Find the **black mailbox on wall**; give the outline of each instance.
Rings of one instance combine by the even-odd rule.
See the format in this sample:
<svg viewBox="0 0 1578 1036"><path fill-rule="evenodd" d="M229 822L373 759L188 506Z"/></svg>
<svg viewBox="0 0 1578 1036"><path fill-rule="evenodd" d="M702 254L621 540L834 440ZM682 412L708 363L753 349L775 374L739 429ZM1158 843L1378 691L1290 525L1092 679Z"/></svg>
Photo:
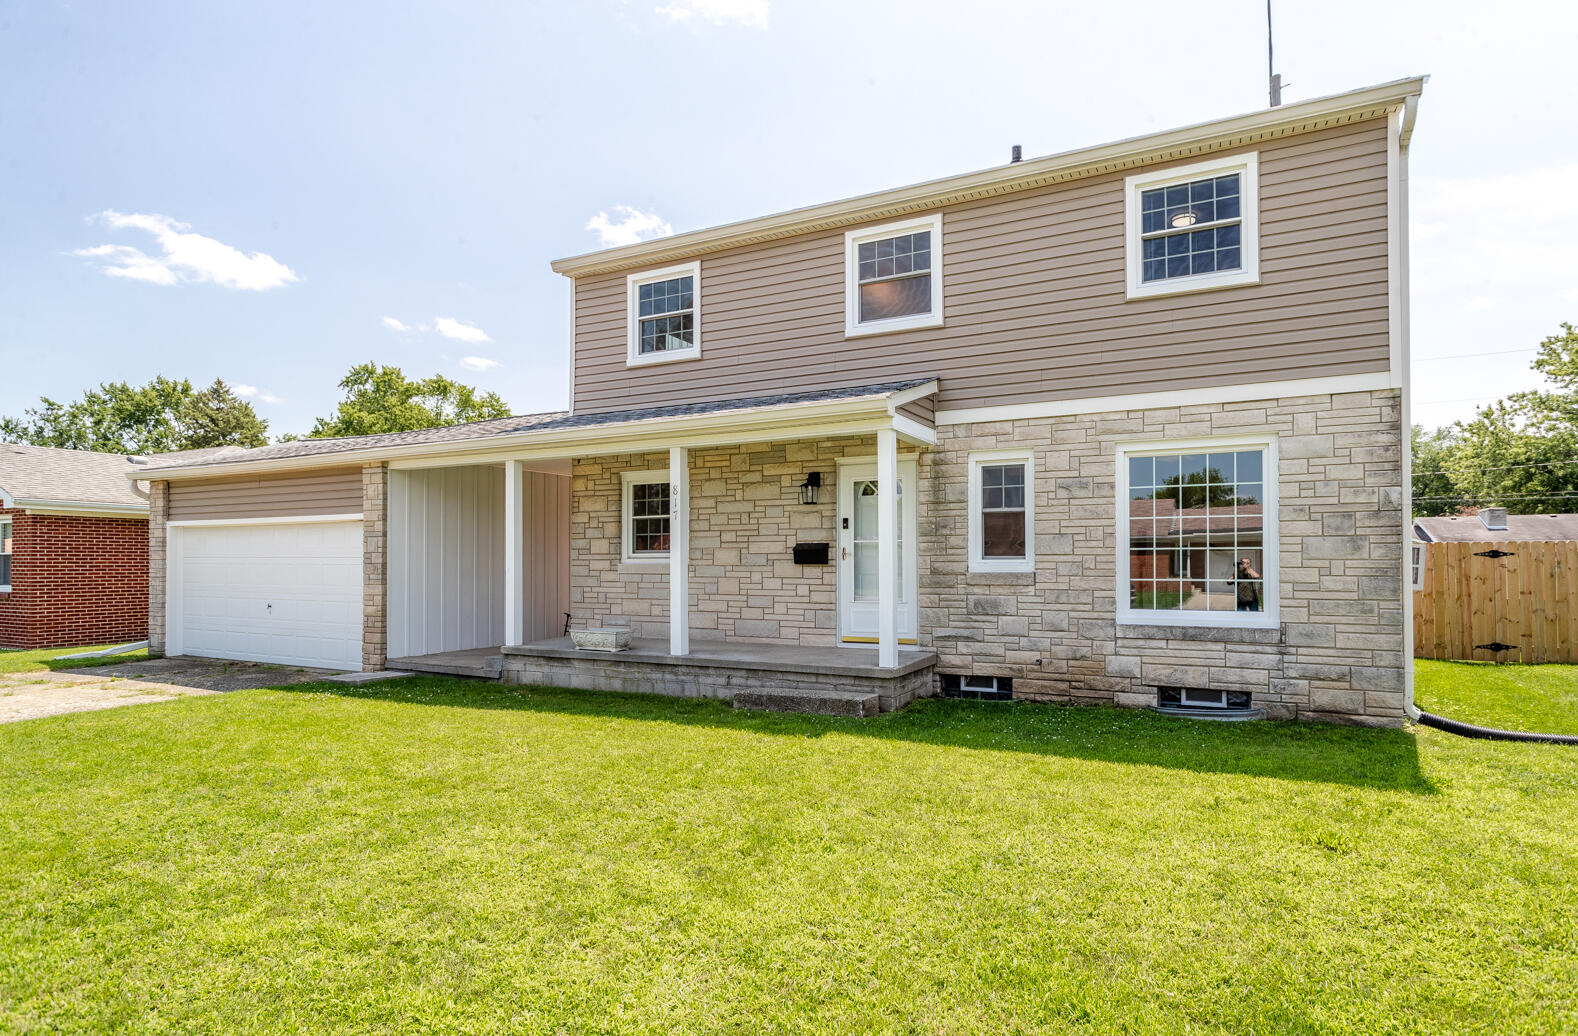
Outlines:
<svg viewBox="0 0 1578 1036"><path fill-rule="evenodd" d="M825 542L819 543L796 543L793 549L793 558L795 563L801 565L827 565L829 561L829 544Z"/></svg>

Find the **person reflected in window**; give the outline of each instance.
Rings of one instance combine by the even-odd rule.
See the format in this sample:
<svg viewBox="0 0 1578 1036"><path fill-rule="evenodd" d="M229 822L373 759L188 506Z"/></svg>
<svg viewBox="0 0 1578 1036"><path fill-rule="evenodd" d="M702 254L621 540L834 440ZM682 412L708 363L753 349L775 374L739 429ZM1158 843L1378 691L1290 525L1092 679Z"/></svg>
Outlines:
<svg viewBox="0 0 1578 1036"><path fill-rule="evenodd" d="M1262 575L1253 568L1249 557L1239 558L1234 580L1236 594L1237 610L1241 612L1247 611L1256 612L1261 610L1260 582Z"/></svg>

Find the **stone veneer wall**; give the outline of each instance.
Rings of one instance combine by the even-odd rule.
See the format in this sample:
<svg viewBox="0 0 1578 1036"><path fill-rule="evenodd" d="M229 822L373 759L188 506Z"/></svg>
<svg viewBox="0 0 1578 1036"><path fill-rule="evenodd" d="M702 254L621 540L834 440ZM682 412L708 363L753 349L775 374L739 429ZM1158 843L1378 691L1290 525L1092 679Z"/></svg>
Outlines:
<svg viewBox="0 0 1578 1036"><path fill-rule="evenodd" d="M368 463L362 467L362 504L364 547L363 571L364 587L364 618L362 659L364 671L384 670L387 659L387 495L388 475L387 466L382 463Z"/></svg>
<svg viewBox="0 0 1578 1036"><path fill-rule="evenodd" d="M1390 390L942 427L922 489L920 628L940 656L939 671L1012 676L1016 696L1045 700L1154 705L1157 684L1248 689L1270 715L1397 725L1404 720L1404 638L1401 579L1404 513L1399 393ZM1119 442L1261 433L1279 434L1280 629L1263 631L1115 625L1116 447ZM1036 572L1022 574L971 574L967 570L966 464L970 451L1027 447L1034 452Z"/></svg>
<svg viewBox="0 0 1578 1036"><path fill-rule="evenodd" d="M164 655L166 645L166 624L167 526L169 506L169 482L164 480L153 480L148 483L149 505L148 535L149 539L148 558L148 636L149 642L148 653L152 656Z"/></svg>
<svg viewBox="0 0 1578 1036"><path fill-rule="evenodd" d="M691 452L691 634L693 641L722 640L826 646L837 644L836 565L804 566L794 564L791 551L796 542L827 542L836 559L836 462L841 458L875 458L874 436L751 444ZM636 637L668 637L668 563L626 563L621 560L621 473L628 471L666 470L669 456L666 452L581 459L574 462L571 528L571 610L575 623L629 625ZM799 487L811 470L821 473L823 484L817 505L799 503Z"/></svg>

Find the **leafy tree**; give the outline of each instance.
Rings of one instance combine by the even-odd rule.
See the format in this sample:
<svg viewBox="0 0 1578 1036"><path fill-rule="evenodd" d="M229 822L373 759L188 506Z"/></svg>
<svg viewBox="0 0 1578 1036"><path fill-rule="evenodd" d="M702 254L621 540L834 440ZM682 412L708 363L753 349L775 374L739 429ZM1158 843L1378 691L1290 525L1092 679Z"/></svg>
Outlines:
<svg viewBox="0 0 1578 1036"><path fill-rule="evenodd" d="M1428 433L1421 425L1414 425L1411 430L1411 446L1413 458L1413 478L1414 514L1420 516L1446 515L1456 513L1462 505L1460 494L1448 465L1458 444L1455 426L1442 427Z"/></svg>
<svg viewBox="0 0 1578 1036"><path fill-rule="evenodd" d="M142 387L123 382L102 383L98 388L86 390L79 400L63 403L43 396L40 407L29 408L21 418L0 418L0 440L34 445L115 453L153 453L221 445L257 446L266 443L266 423L221 381L198 393L187 380L174 380L159 376Z"/></svg>
<svg viewBox="0 0 1578 1036"><path fill-rule="evenodd" d="M416 382L406 377L400 368L369 363L353 366L338 386L346 392L332 416L319 419L308 434L309 438L350 436L383 433L452 425L510 416L509 408L497 394L491 392L480 394L473 388L438 375Z"/></svg>

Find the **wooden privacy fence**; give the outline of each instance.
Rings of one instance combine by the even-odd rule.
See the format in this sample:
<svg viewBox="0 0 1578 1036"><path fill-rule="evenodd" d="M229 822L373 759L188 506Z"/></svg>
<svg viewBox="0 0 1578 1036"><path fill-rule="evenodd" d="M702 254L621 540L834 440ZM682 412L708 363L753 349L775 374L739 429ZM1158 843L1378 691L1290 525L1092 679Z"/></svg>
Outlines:
<svg viewBox="0 0 1578 1036"><path fill-rule="evenodd" d="M1578 555L1578 541L1444 542L1426 544L1422 589L1414 592L1415 657L1529 663L1578 662Z"/></svg>

